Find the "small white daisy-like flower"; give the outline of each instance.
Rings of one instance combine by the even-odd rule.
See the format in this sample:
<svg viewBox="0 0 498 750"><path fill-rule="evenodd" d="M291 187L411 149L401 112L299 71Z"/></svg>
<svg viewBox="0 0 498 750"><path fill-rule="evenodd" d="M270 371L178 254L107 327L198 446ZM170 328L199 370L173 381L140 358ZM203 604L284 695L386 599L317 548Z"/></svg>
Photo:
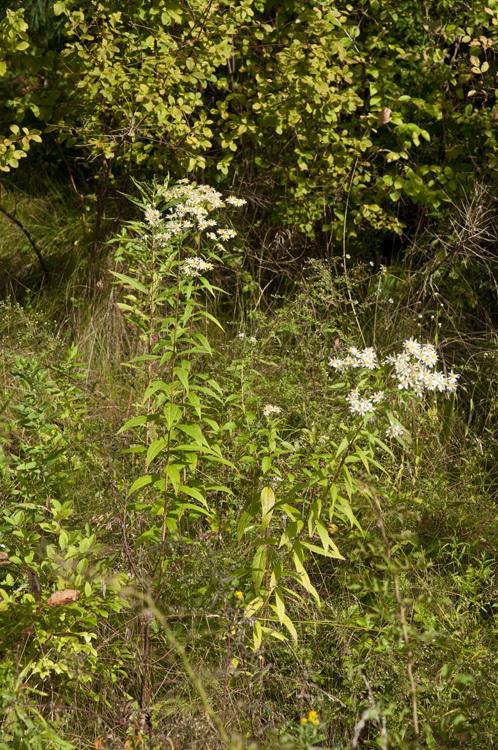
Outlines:
<svg viewBox="0 0 498 750"><path fill-rule="evenodd" d="M393 304L394 302L393 298L389 298L389 300L388 300L390 304Z"/></svg>
<svg viewBox="0 0 498 750"><path fill-rule="evenodd" d="M350 254L346 254L345 257L345 258L349 260L350 258L351 260L351 258Z"/></svg>
<svg viewBox="0 0 498 750"><path fill-rule="evenodd" d="M217 243L214 248L220 252L222 252L226 249L224 245L220 243Z"/></svg>
<svg viewBox="0 0 498 750"><path fill-rule="evenodd" d="M218 229L217 232L219 237L223 240L227 240L236 237L237 235L236 231L232 229Z"/></svg>
<svg viewBox="0 0 498 750"><path fill-rule="evenodd" d="M333 359L330 359L328 364L332 367L338 371L341 371L345 369L345 366L344 361L336 358L331 358Z"/></svg>
<svg viewBox="0 0 498 750"><path fill-rule="evenodd" d="M451 370L446 380L446 390L450 393L452 393L456 391L457 384L457 380L459 376L460 375L456 374L452 371Z"/></svg>
<svg viewBox="0 0 498 750"><path fill-rule="evenodd" d="M271 404L267 404L264 408L263 411L265 416L269 416L273 414L278 414L282 413L280 407Z"/></svg>
<svg viewBox="0 0 498 750"><path fill-rule="evenodd" d="M248 202L244 199L241 199L234 196L230 196L224 201L229 205L231 205L236 207L240 207L246 204Z"/></svg>
<svg viewBox="0 0 498 750"><path fill-rule="evenodd" d="M372 400L373 403L378 403L385 399L385 392L383 391L378 391L373 395Z"/></svg>
<svg viewBox="0 0 498 750"><path fill-rule="evenodd" d="M374 262L370 261L369 265L372 267L374 267Z"/></svg>
<svg viewBox="0 0 498 750"><path fill-rule="evenodd" d="M179 179L177 184L183 185L181 184L186 184L186 185L190 183L190 180L188 178Z"/></svg>
<svg viewBox="0 0 498 750"><path fill-rule="evenodd" d="M411 338L407 340L406 339L403 345L405 350L411 354L417 356L421 350L421 346L417 340L418 339Z"/></svg>
<svg viewBox="0 0 498 750"><path fill-rule="evenodd" d="M399 437L403 435L404 434L404 430L401 426L394 423L391 423L386 430L386 433L385 433L387 437Z"/></svg>
<svg viewBox="0 0 498 750"><path fill-rule="evenodd" d="M252 336L250 337L249 338L249 342L255 344L253 343L257 343L257 341L256 337Z"/></svg>
<svg viewBox="0 0 498 750"><path fill-rule="evenodd" d="M207 236L208 238L213 240L217 240L217 235L213 232L207 232Z"/></svg>

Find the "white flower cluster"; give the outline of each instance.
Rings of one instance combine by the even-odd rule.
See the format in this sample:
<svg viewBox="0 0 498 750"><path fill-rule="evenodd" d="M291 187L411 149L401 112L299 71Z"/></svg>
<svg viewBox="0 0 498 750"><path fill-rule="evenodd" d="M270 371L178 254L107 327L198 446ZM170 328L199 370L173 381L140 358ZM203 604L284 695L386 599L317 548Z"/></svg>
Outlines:
<svg viewBox="0 0 498 750"><path fill-rule="evenodd" d="M435 348L432 344L421 345L416 339L410 338L403 343L403 351L395 356L388 356L385 361L394 366L394 374L398 382L398 389L403 390L413 388L416 394L421 396L425 390L452 393L456 391L458 375L451 371L447 377L443 373L434 371L438 358Z"/></svg>
<svg viewBox="0 0 498 750"><path fill-rule="evenodd" d="M208 185L195 186L190 184L188 179L182 179L174 188L163 190L163 198L169 201L178 200L177 205L169 208L169 214L164 222L160 212L151 206L147 206L145 213L145 220L153 227L160 227L164 230L154 236L160 245L164 245L175 235L180 234L194 226L192 222L184 219L189 216L197 221L197 227L200 231L216 226L217 222L213 219L207 219L209 212L215 209L222 208L226 205L239 207L246 204L246 200L230 196L224 201L220 193ZM208 237L217 242L216 249L222 251L226 249L218 240L226 240L236 237L236 232L232 229L218 229L216 233L212 231L208 232Z"/></svg>
<svg viewBox="0 0 498 750"><path fill-rule="evenodd" d="M196 255L195 257L187 258L182 268L182 272L187 276L192 277L198 277L202 272L214 269L211 263L205 261Z"/></svg>
<svg viewBox="0 0 498 750"><path fill-rule="evenodd" d="M365 398L361 396L359 389L355 387L346 398L349 404L350 411L354 414L364 415L375 411L375 405L381 402L384 397L384 391L379 391L373 394L373 396Z"/></svg>
<svg viewBox="0 0 498 750"><path fill-rule="evenodd" d="M269 416L272 414L278 414L282 413L280 407L271 404L267 404L264 408L263 412L265 416Z"/></svg>
<svg viewBox="0 0 498 750"><path fill-rule="evenodd" d="M345 359L331 358L328 365L339 371L343 371L358 368L363 368L373 370L377 365L377 355L375 351L372 347L367 347L361 350L353 346L348 348L348 355Z"/></svg>
<svg viewBox="0 0 498 750"><path fill-rule="evenodd" d="M154 209L151 205L147 205L145 212L145 219L151 227L155 227L160 225L162 218L161 213L156 209Z"/></svg>

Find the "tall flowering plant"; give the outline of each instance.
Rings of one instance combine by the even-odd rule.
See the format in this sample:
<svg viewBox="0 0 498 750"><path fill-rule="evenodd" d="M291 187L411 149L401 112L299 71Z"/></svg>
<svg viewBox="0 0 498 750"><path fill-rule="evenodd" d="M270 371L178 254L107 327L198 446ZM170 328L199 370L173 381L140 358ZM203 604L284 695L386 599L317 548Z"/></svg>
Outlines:
<svg viewBox="0 0 498 750"><path fill-rule="evenodd" d="M223 262L222 257L237 234L233 228L218 226L222 212L245 205L246 201L234 196L224 197L210 186L193 184L185 179L173 186L155 184L149 188L138 185L141 199L132 199L144 211L144 221L129 222L116 242L115 258L119 269L112 272L125 292L119 304L133 330L137 331L142 342L141 351L126 364L134 373L141 397L135 405L137 413L120 428L133 434L133 443L129 451L143 458L143 471L127 491L128 508L150 516L145 529L134 542L136 546L164 542L167 534L177 530L183 516L212 516L214 512L208 501L209 490L215 487L215 466L230 463L223 457L216 408L221 399L221 388L206 372L202 361L213 354L206 333L209 323L222 327L206 308L205 295L214 295L217 290L208 279L208 273Z"/></svg>

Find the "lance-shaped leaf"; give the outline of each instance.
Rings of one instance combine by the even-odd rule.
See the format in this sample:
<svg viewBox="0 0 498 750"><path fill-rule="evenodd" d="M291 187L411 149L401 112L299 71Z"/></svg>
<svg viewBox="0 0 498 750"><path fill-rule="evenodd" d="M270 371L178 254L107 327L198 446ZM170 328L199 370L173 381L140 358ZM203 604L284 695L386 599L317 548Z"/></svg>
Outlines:
<svg viewBox="0 0 498 750"><path fill-rule="evenodd" d="M273 512L273 508L275 504L275 496L273 491L271 487L264 487L261 492L261 496L262 522L261 526L263 531L266 530L270 523Z"/></svg>

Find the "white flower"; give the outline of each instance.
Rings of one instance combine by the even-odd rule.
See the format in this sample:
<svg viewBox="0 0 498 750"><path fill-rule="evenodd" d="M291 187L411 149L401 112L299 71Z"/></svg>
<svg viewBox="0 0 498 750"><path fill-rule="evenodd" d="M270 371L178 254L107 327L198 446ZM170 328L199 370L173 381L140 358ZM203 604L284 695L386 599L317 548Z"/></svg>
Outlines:
<svg viewBox="0 0 498 750"><path fill-rule="evenodd" d="M242 332L238 334L238 338L243 339L245 338L245 334L246 333Z"/></svg>
<svg viewBox="0 0 498 750"><path fill-rule="evenodd" d="M451 371L446 379L446 390L450 393L452 393L456 391L458 374L453 373L453 371Z"/></svg>
<svg viewBox="0 0 498 750"><path fill-rule="evenodd" d="M395 437L402 436L404 432L404 430L401 426L391 422L387 429L386 430L386 436L391 437Z"/></svg>
<svg viewBox="0 0 498 750"><path fill-rule="evenodd" d="M248 202L244 199L241 199L234 196L230 196L224 201L228 204L236 207L240 207L246 204Z"/></svg>
<svg viewBox="0 0 498 750"><path fill-rule="evenodd" d="M350 254L346 254L345 256L347 260L351 259L351 258Z"/></svg>
<svg viewBox="0 0 498 750"><path fill-rule="evenodd" d="M390 304L393 304L394 302L393 298L389 298L389 300L388 300Z"/></svg>
<svg viewBox="0 0 498 750"><path fill-rule="evenodd" d="M373 403L378 403L382 401L384 399L385 395L384 391L378 391L373 395L372 400Z"/></svg>
<svg viewBox="0 0 498 750"><path fill-rule="evenodd" d="M182 267L182 271L186 276L195 277L199 276L201 272L211 270L213 269L213 265L196 256L186 259L184 266Z"/></svg>
<svg viewBox="0 0 498 750"><path fill-rule="evenodd" d="M147 205L145 212L145 219L151 227L159 226L161 222L161 213L150 205Z"/></svg>
<svg viewBox="0 0 498 750"><path fill-rule="evenodd" d="M219 236L222 240L228 240L228 239L236 237L237 234L235 230L231 229L218 229L217 232Z"/></svg>
<svg viewBox="0 0 498 750"><path fill-rule="evenodd" d="M264 408L263 411L265 416L269 416L272 414L279 414L281 413L281 409L277 406L271 404L267 404Z"/></svg>
<svg viewBox="0 0 498 750"><path fill-rule="evenodd" d="M354 388L346 398L349 403L350 410L353 414L357 413L358 414L363 415L374 412L374 407L371 400L366 398L361 398L360 393L358 388Z"/></svg>
<svg viewBox="0 0 498 750"><path fill-rule="evenodd" d="M341 360L336 358L331 358L333 359L330 359L328 365L336 369L337 371L341 371L345 369L345 363Z"/></svg>
<svg viewBox="0 0 498 750"><path fill-rule="evenodd" d="M257 339L253 336L252 336L249 338L249 342L252 343L256 343L257 341Z"/></svg>

